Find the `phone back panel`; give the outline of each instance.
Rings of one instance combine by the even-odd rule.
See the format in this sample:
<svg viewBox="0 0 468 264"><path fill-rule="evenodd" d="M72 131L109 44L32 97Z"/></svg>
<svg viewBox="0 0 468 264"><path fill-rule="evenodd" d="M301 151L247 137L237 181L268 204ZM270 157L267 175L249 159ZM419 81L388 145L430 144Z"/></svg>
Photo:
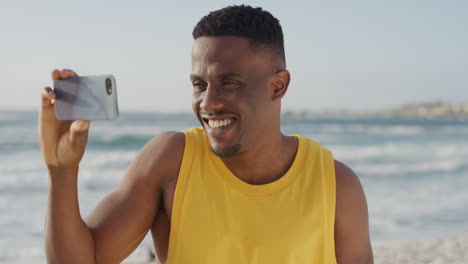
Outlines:
<svg viewBox="0 0 468 264"><path fill-rule="evenodd" d="M54 92L56 93L55 106L57 119L62 121L81 120L112 120L118 118L117 92L115 78L111 75L103 75L101 76L88 76L67 78L54 81ZM109 92L109 81L112 87ZM106 86L106 79L108 83Z"/></svg>

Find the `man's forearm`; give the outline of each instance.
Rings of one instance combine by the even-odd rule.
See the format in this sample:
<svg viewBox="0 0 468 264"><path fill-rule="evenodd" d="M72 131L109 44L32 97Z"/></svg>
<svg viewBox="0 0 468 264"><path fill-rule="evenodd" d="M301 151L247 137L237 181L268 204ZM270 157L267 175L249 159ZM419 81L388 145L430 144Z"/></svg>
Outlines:
<svg viewBox="0 0 468 264"><path fill-rule="evenodd" d="M49 198L45 230L46 251L48 263L95 263L95 252L92 234L80 215L77 190L77 184L78 168L63 168L49 167Z"/></svg>

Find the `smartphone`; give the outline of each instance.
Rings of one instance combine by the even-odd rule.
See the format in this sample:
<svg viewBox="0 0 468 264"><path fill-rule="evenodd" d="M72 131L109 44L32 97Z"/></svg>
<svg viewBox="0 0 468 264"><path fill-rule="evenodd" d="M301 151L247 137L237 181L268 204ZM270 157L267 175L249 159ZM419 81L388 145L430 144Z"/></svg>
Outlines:
<svg viewBox="0 0 468 264"><path fill-rule="evenodd" d="M118 108L116 83L115 78L111 75L101 75L99 76L84 76L55 80L53 84L56 96L55 101L55 110L57 119L61 121L84 120L116 120L119 114Z"/></svg>

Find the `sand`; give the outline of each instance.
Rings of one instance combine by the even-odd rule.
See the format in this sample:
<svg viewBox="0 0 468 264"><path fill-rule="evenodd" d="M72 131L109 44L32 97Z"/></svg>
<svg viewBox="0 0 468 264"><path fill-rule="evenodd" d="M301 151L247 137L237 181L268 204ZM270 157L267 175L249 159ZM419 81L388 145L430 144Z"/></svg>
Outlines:
<svg viewBox="0 0 468 264"><path fill-rule="evenodd" d="M463 237L456 237L444 239L421 240L393 242L373 242L374 262L376 264L462 264L468 264L468 236ZM160 262L155 262L149 249L139 249L122 263L129 264L154 264Z"/></svg>
<svg viewBox="0 0 468 264"><path fill-rule="evenodd" d="M400 242L381 242L373 243L374 259L374 264L404 264L408 263L417 264L468 264L468 237L457 237L445 239L419 240Z"/></svg>

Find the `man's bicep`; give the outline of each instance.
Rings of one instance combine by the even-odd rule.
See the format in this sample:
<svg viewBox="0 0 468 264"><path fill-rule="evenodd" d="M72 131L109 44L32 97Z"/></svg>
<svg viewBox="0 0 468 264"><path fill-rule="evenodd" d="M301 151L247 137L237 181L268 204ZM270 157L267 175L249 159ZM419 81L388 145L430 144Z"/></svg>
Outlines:
<svg viewBox="0 0 468 264"><path fill-rule="evenodd" d="M94 241L96 258L98 263L119 263L129 255L141 242L153 223L161 203L162 187L167 178L178 171L183 153L184 143L184 134L172 132L163 134L155 138L146 144L131 163L119 187L102 201L85 220L92 233Z"/></svg>
<svg viewBox="0 0 468 264"><path fill-rule="evenodd" d="M336 205L335 228L335 251L338 264L368 264L373 263L372 250L370 242L369 234L368 211L367 204L364 192L358 178L350 168L335 160L336 186Z"/></svg>

